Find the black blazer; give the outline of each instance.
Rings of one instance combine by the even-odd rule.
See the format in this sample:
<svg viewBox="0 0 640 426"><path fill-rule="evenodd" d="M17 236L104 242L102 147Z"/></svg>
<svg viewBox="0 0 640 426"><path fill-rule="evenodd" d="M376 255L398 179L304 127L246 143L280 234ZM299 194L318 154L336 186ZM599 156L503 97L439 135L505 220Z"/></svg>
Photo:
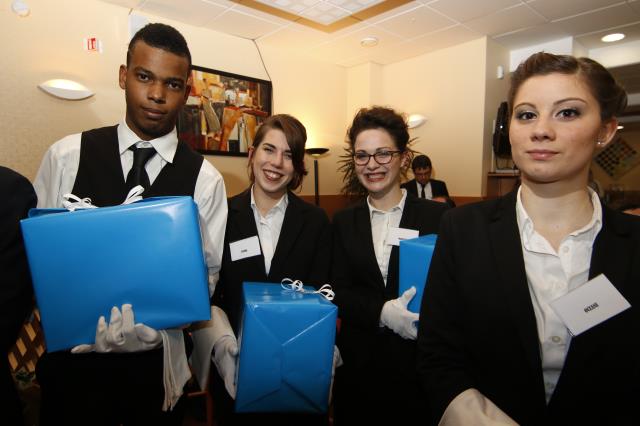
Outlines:
<svg viewBox="0 0 640 426"><path fill-rule="evenodd" d="M2 276L2 285L0 285L0 337L3 351L7 350L15 341L19 330L32 305L32 285L20 225L20 220L26 217L29 209L36 206L36 195L32 186L26 178L8 168L0 167L0 230L0 272Z"/></svg>
<svg viewBox="0 0 640 426"><path fill-rule="evenodd" d="M603 273L631 304L631 308L572 339L563 370L550 403L546 405L536 321L527 282L515 208L516 191L502 198L465 206L450 211L444 216L423 299L418 341L418 370L430 401L436 423L452 399L461 392L471 387L476 388L521 425L609 424L622 425L640 424L640 338L640 219L603 208L603 226L595 241L589 274L590 279Z"/></svg>
<svg viewBox="0 0 640 426"><path fill-rule="evenodd" d="M336 295L334 302L338 305L341 327L337 340L345 365L338 369L339 373L350 378L341 381L336 377L336 385L341 388L336 393L336 398L345 399L345 404L358 411L358 403L353 399L368 392L385 399L388 411L397 413L401 408L398 404L406 397L411 399L404 401L408 405L417 396L418 384L415 366L416 341L404 339L385 327L380 327L379 320L383 304L387 301L398 297L399 247L393 247L389 261L387 285L385 286L375 255L371 230L370 213L365 200L335 214L333 222L334 240L332 282ZM444 204L417 198L408 193L399 227L419 230L420 235L436 233L443 213L447 208ZM380 406L371 411L376 415L381 415ZM362 406L371 405L374 401L362 401Z"/></svg>
<svg viewBox="0 0 640 426"><path fill-rule="evenodd" d="M26 178L8 168L0 167L0 214L0 274L2 274L0 289L0 343L3 347L0 351L0 393L3 401L2 406L7 408L2 410L3 419L9 424L22 424L22 407L10 373L7 351L16 340L21 326L32 306L33 295L31 280L20 227L20 219L26 218L28 210L36 205L36 195L32 186Z"/></svg>
<svg viewBox="0 0 640 426"><path fill-rule="evenodd" d="M226 227L225 240L220 277L213 296L213 304L222 308L227 314L237 336L242 308L242 282L248 281L280 283L283 278L299 279L306 285L320 286L328 282L331 257L331 233L329 220L324 210L305 202L291 192L288 193L288 203L278 242L268 276L265 271L263 255L232 261L229 249L230 243L258 235L253 211L250 205L251 194L250 189L228 200L228 217Z"/></svg>
<svg viewBox="0 0 640 426"><path fill-rule="evenodd" d="M444 181L434 179L430 179L429 182L431 183L432 195L433 197L442 196L449 196L448 190ZM416 181L417 180L413 179L402 184L401 183L401 187L406 189L410 193L417 197L419 196L417 189Z"/></svg>

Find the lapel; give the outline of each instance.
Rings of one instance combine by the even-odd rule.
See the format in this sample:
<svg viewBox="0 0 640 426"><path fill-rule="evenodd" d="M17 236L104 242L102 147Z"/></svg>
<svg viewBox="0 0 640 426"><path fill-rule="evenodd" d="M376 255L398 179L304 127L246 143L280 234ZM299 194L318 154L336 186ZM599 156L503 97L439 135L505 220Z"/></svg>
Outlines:
<svg viewBox="0 0 640 426"><path fill-rule="evenodd" d="M589 274L589 280L603 273L621 293L625 294L625 286L628 282L629 273L631 265L632 241L629 237L631 234L628 222L624 221L624 217L603 206L603 225L594 243ZM606 324L602 324L586 331L572 339L565 363L562 376L569 375L574 371L578 372L583 371L583 364L588 360L591 353L608 338Z"/></svg>
<svg viewBox="0 0 640 426"><path fill-rule="evenodd" d="M414 194L412 195L418 196L418 193L416 181L417 180L413 179L409 181L408 181L406 186L405 187L409 193Z"/></svg>
<svg viewBox="0 0 640 426"><path fill-rule="evenodd" d="M418 230L420 233L420 225L421 221L419 217L418 210L415 206L419 199L411 196L407 194L399 227ZM387 293L394 297L398 297L399 265L399 246L393 246L391 252L389 261L387 281Z"/></svg>
<svg viewBox="0 0 640 426"><path fill-rule="evenodd" d="M280 234L271 264L270 269L269 277L274 276L282 276L282 272L290 256L290 254L303 228L305 220L305 213L308 208L305 203L292 193L287 192L288 202ZM294 276L290 278L296 279Z"/></svg>
<svg viewBox="0 0 640 426"><path fill-rule="evenodd" d="M355 234L353 239L358 249L354 255L363 257L363 271L369 271L372 275L374 285L382 291L385 287L384 282L375 254L372 235L370 213L367 202L365 197L354 209L354 220L353 229Z"/></svg>
<svg viewBox="0 0 640 426"><path fill-rule="evenodd" d="M490 245L495 256L492 260L497 267L497 284L502 293L518 332L518 336L524 348L528 363L535 377L539 378L540 391L544 394L540 353L535 316L528 287L515 208L517 191L513 191L496 202L494 210L490 212L489 223L489 233ZM502 297L498 293L496 297Z"/></svg>
<svg viewBox="0 0 640 426"><path fill-rule="evenodd" d="M253 211L251 207L251 188L229 200L229 221L230 225L226 239L228 244L237 241L254 236L258 236L258 234ZM261 250L260 255L244 259L244 263L246 267L257 271L261 271L266 277L264 263L264 257Z"/></svg>

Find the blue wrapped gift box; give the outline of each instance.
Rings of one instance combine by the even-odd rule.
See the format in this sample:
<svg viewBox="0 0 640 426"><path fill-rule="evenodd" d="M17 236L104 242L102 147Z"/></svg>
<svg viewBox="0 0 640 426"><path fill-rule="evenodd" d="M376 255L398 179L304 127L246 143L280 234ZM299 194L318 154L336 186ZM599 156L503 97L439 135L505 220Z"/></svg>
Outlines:
<svg viewBox="0 0 640 426"><path fill-rule="evenodd" d="M197 208L191 197L161 197L147 199L131 204L70 212L63 209L32 209L30 217L21 221L30 269L48 352L67 349L79 344L94 342L97 321L101 314L109 321L111 307L128 303L132 304L136 320L157 329L175 327L195 321L210 319L210 311L207 271L202 250Z"/></svg>
<svg viewBox="0 0 640 426"><path fill-rule="evenodd" d="M437 238L437 234L431 234L408 240L400 241L399 282L399 295L414 285L417 291L415 296L410 302L408 306L408 310L415 313L419 313L423 294L430 265Z"/></svg>
<svg viewBox="0 0 640 426"><path fill-rule="evenodd" d="M244 309L239 342L240 347L235 408L237 412L300 412L323 413L327 411L336 329L337 307L320 295L284 290L279 283L243 283Z"/></svg>

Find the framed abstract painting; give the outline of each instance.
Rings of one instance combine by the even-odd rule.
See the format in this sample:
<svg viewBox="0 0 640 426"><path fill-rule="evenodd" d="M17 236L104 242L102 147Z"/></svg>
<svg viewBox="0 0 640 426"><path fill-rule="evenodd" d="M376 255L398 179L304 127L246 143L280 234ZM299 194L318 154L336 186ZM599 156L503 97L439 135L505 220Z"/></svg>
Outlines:
<svg viewBox="0 0 640 426"><path fill-rule="evenodd" d="M263 80L192 65L192 84L187 101L179 116L177 128L179 139L185 142L200 153L213 155L248 156L248 149L252 144L257 128L272 112L272 85L270 81Z"/></svg>

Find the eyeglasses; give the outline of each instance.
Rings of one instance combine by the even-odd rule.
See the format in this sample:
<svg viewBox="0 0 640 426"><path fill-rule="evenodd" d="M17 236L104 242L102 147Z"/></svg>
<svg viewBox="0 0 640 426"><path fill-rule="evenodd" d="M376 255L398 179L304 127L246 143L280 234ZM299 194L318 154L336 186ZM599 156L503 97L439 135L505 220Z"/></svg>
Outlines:
<svg viewBox="0 0 640 426"><path fill-rule="evenodd" d="M368 164L372 156L379 165L387 164L391 162L394 155L403 153L401 151L379 151L373 154L368 154L364 152L358 152L353 155L353 158L356 165L363 166Z"/></svg>

